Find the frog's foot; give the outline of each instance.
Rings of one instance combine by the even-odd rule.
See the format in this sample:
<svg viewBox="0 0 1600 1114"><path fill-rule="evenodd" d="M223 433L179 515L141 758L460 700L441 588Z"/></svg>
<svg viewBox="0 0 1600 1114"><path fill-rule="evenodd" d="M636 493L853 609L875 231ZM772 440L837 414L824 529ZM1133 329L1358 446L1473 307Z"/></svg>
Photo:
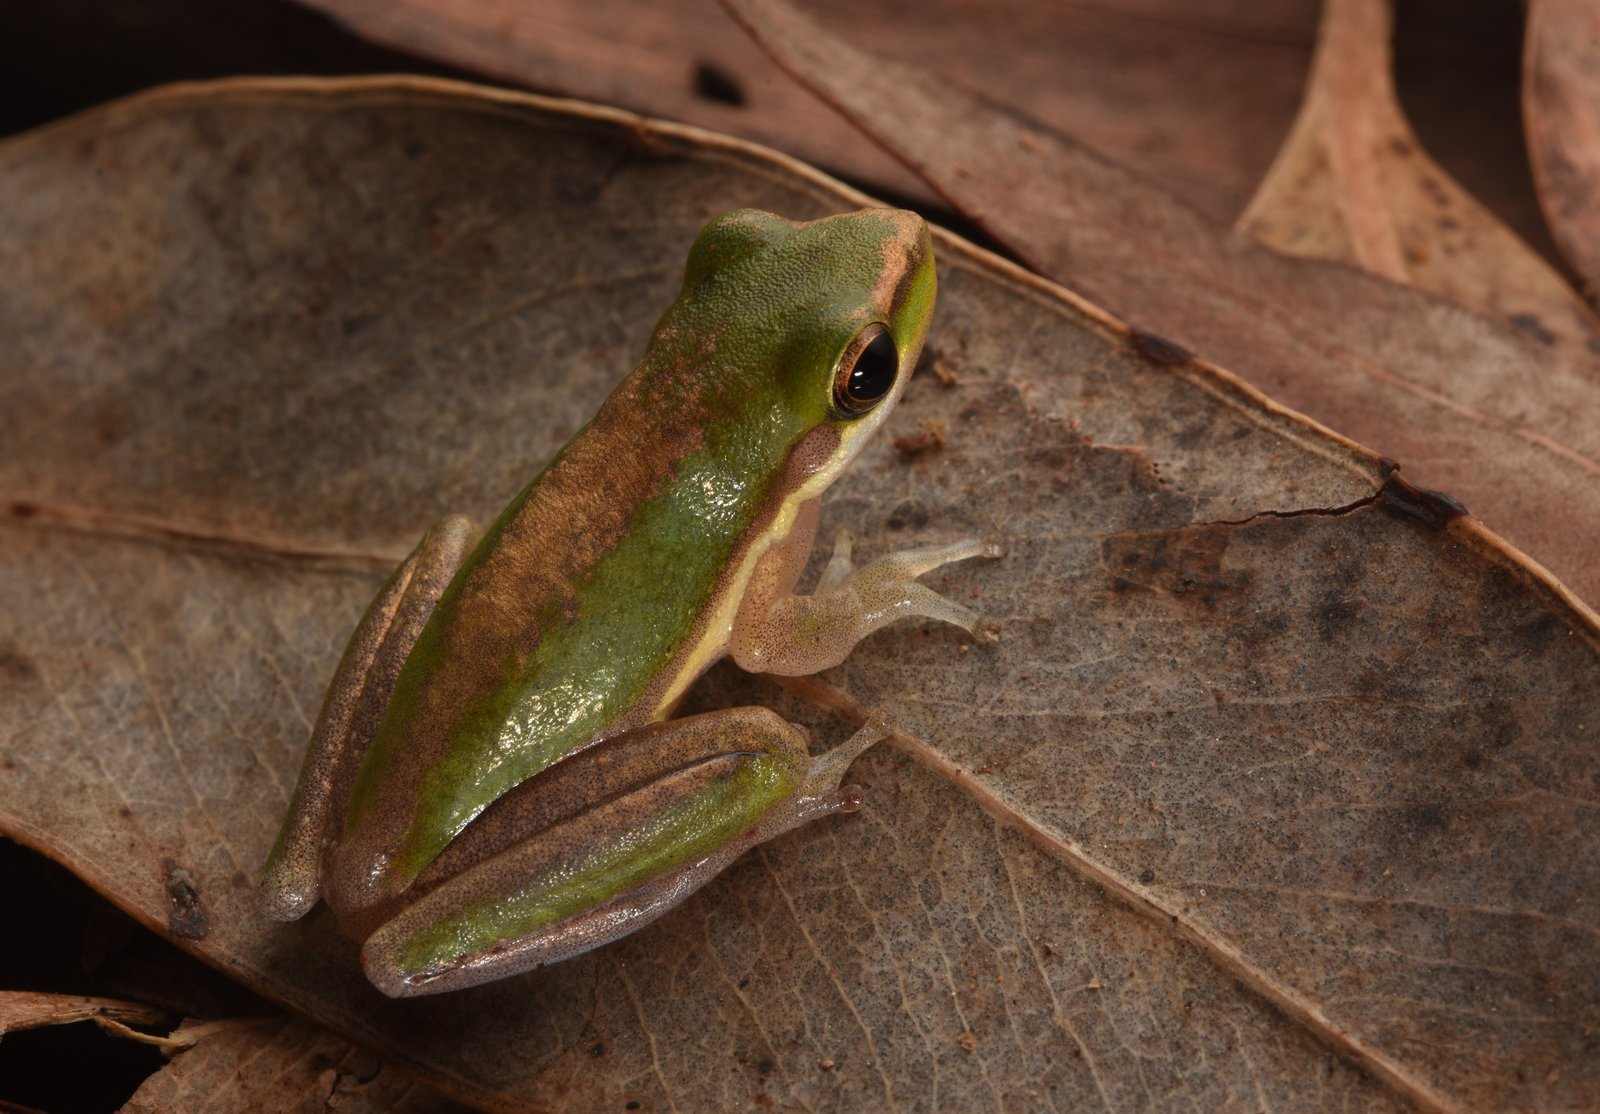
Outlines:
<svg viewBox="0 0 1600 1114"><path fill-rule="evenodd" d="M982 637L979 614L915 581L918 576L949 563L977 557L998 558L1005 552L998 544L969 539L945 545L921 547L880 557L859 568L852 563L852 540L847 530L837 532L834 549L813 596L782 596L762 615L741 614L730 643L730 656L746 670L791 675L809 674L839 664L863 637L901 618L924 617L950 623Z"/></svg>
<svg viewBox="0 0 1600 1114"><path fill-rule="evenodd" d="M816 596L832 593L853 593L862 610L869 631L905 616L919 616L941 620L975 633L980 621L978 614L916 582L916 578L943 565L977 557L1000 558L1005 552L998 544L968 539L945 545L920 547L883 556L858 569L852 563L853 539L848 530L842 528L836 533L834 549L818 585Z"/></svg>
<svg viewBox="0 0 1600 1114"><path fill-rule="evenodd" d="M860 809L865 799L864 791L856 784L841 784L848 769L867 749L890 736L895 729L895 723L886 713L877 712L844 743L830 751L811 758L804 786L790 807L786 827L796 827L827 815L854 812Z"/></svg>

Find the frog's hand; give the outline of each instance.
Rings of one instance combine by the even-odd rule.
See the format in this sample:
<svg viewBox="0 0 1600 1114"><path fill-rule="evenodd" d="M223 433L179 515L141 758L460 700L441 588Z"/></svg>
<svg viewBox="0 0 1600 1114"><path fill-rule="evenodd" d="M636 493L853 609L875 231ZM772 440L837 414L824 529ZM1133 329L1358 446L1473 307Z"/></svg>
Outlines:
<svg viewBox="0 0 1600 1114"><path fill-rule="evenodd" d="M889 732L885 721L875 719L842 746L813 760L807 755L804 733L765 708L734 708L652 725L620 735L562 761L491 806L415 884L422 895L371 935L362 950L363 965L374 986L396 998L468 987L559 961L618 939L663 915L701 887L748 848L817 817L858 808L862 796L856 786L839 787L850 761Z"/></svg>
<svg viewBox="0 0 1600 1114"><path fill-rule="evenodd" d="M321 893L323 851L337 836L344 812L334 804L346 800L352 780L389 703L399 672L438 600L471 549L478 531L467 518L453 515L434 526L378 592L349 641L312 734L288 813L260 880L263 913L274 920L295 920L314 906Z"/></svg>
<svg viewBox="0 0 1600 1114"><path fill-rule="evenodd" d="M851 562L851 536L841 529L836 537L835 549L812 596L781 595L770 599L747 596L739 611L729 643L729 655L747 671L797 675L810 674L839 664L863 637L899 619L918 616L944 621L978 634L980 616L917 582L915 578L947 563L977 557L995 558L1004 555L999 545L969 539L947 545L916 548L881 557L858 569Z"/></svg>

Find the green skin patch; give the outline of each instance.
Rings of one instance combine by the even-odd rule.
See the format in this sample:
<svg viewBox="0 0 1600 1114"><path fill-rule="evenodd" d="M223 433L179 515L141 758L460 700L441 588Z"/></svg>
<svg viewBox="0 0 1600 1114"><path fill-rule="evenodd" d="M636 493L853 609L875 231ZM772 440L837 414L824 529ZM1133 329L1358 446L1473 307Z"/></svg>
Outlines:
<svg viewBox="0 0 1600 1114"><path fill-rule="evenodd" d="M726 468L713 469L713 452L696 453L682 463L685 476L706 475L704 481L674 484L637 510L630 520L629 539L650 538L650 545L618 543L596 566L575 595L576 613L567 620L558 603L548 602L531 617L543 634L531 658L520 662L508 656L498 663L498 683L474 703L461 709L454 730L455 743L425 775L412 835L395 866L408 879L418 875L486 805L586 743L636 705L657 671L639 665L666 661L690 636L697 615L681 606L684 591L707 596L760 500L749 488L766 486L731 479ZM374 752L391 739L401 739L435 671L425 666L444 660L448 622L428 624L402 677ZM380 764L371 758L349 806L351 822L357 822L382 780ZM492 530L457 580L465 585L496 534ZM449 594L438 608L448 618ZM714 489L721 498L705 498Z"/></svg>

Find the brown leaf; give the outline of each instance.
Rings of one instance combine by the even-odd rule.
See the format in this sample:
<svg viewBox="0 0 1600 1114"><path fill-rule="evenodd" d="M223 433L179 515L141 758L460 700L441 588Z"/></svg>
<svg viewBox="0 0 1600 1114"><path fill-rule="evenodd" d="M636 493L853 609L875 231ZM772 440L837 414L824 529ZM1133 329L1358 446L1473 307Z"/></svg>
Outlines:
<svg viewBox="0 0 1600 1114"><path fill-rule="evenodd" d="M1593 200L1600 195L1600 49L1600 9L1588 0L1531 0L1525 41L1524 110L1528 140L1541 206L1563 256L1582 278L1590 301L1600 300L1600 218Z"/></svg>
<svg viewBox="0 0 1600 1114"><path fill-rule="evenodd" d="M1408 476L1430 488L1448 491L1504 536L1548 567L1588 601L1600 598L1600 358L1578 362L1545 342L1546 330L1513 331L1450 302L1335 266L1279 256L1214 223L1070 139L1008 114L938 75L861 54L776 0L725 0L780 61L916 169L957 208L1036 267L1129 319L1221 363L1288 405L1404 464Z"/></svg>
<svg viewBox="0 0 1600 1114"><path fill-rule="evenodd" d="M0 822L195 954L461 1100L501 1109L1024 1108L1585 1107L1599 1102L1595 725L1600 722L1600 637L1594 618L1470 519L1235 380L946 235L932 362L884 433L828 496L824 527L852 526L861 556L967 534L1004 540L1008 557L929 578L1003 627L990 647L943 628L909 623L872 637L839 669L787 693L723 667L697 700L770 702L831 745L867 707L892 710L906 734L857 764L868 805L763 846L648 931L543 972L435 999L393 1003L370 988L324 910L287 927L258 916L253 881L281 815L315 705L351 626L389 564L446 511L491 515L584 419L639 352L703 220L737 204L808 216L859 205L859 195L747 145L614 114L436 83L286 82L193 87L121 104L0 146L0 235L13 251L0 280L0 757ZM940 450L906 457L893 439L943 427Z"/></svg>
<svg viewBox="0 0 1600 1114"><path fill-rule="evenodd" d="M217 1114L336 1109L342 1114L450 1114L458 1108L404 1078L332 1034L300 1021L282 1019L230 1025L212 1032L149 1078L121 1109L129 1114L191 1110Z"/></svg>
<svg viewBox="0 0 1600 1114"><path fill-rule="evenodd" d="M1380 277L1435 292L1515 328L1527 330L1582 367L1600 350L1600 322L1560 275L1439 167L1422 147L1395 101L1389 49L1391 22L1388 0L1328 0L1324 8L1318 49L1303 107L1272 169L1237 224L1240 230L1269 246L1291 254L1354 264Z"/></svg>
<svg viewBox="0 0 1600 1114"><path fill-rule="evenodd" d="M774 71L739 28L704 0L551 0L535 5L509 5L483 0L306 0L306 6L320 10L372 41L530 88L621 106L765 141L824 165L843 167L905 195L926 196L925 188L891 158L817 103L799 84Z"/></svg>
<svg viewBox="0 0 1600 1114"><path fill-rule="evenodd" d="M1291 120L1315 27L1315 6L1303 0L1198 4L1193 0L1142 0L1137 6L1009 0L908 9L853 0L821 0L815 10L857 47L923 65L1129 160L1129 165L1177 191L1218 219L1231 220L1249 198ZM376 42L546 91L576 96L706 126L772 145L893 195L931 201L932 194L884 151L817 104L801 85L773 69L764 53L706 0L548 0L536 5L510 5L494 0L305 0Z"/></svg>
<svg viewBox="0 0 1600 1114"><path fill-rule="evenodd" d="M166 1012L145 1004L104 998L36 992L0 991L0 1037L7 1033L52 1025L70 1024L86 1020L103 1020L122 1025L150 1025L166 1019Z"/></svg>

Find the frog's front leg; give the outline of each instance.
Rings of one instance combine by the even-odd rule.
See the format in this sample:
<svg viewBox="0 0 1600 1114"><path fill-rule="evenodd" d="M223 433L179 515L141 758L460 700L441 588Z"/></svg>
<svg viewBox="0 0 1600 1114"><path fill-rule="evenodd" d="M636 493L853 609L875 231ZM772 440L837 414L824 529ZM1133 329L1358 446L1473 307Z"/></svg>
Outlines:
<svg viewBox="0 0 1600 1114"><path fill-rule="evenodd" d="M313 732L286 818L260 878L264 914L282 921L297 919L314 906L321 894L324 850L338 837L351 784L392 697L399 672L440 597L470 551L478 533L472 521L454 515L436 524L381 588L352 635L332 681Z"/></svg>
<svg viewBox="0 0 1600 1114"><path fill-rule="evenodd" d="M361 959L371 982L391 997L410 996L463 988L556 962L611 942L655 920L687 898L750 847L821 816L860 807L859 788L839 785L851 761L890 732L887 719L876 717L844 744L821 756L809 757L804 731L765 708L743 707L653 724L621 734L564 759L491 805L415 883L406 907L368 937Z"/></svg>
<svg viewBox="0 0 1600 1114"><path fill-rule="evenodd" d="M918 616L944 621L978 634L979 615L917 582L915 578L944 564L976 557L999 558L1004 552L997 544L968 539L946 545L921 547L886 555L858 568L851 563L852 540L847 531L839 530L832 555L812 595L792 595L792 588L809 555L816 513L814 502L802 509L796 529L762 558L737 613L727 652L747 671L794 675L810 674L840 664L861 638L899 619Z"/></svg>

